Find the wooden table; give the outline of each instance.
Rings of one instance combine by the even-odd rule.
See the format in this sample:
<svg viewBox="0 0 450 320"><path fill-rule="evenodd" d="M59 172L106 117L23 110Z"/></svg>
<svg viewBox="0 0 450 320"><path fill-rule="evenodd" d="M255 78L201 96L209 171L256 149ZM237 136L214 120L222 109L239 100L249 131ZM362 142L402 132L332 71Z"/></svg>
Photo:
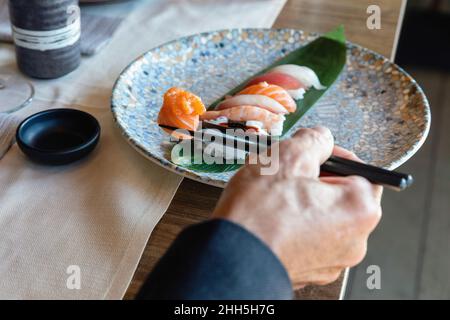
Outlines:
<svg viewBox="0 0 450 320"><path fill-rule="evenodd" d="M273 26L277 28L295 28L317 32L325 32L340 24L345 24L347 38L351 41L362 45L393 59L395 52L406 0L289 0ZM184 179L167 211L152 233L135 274L124 299L131 299L135 296L143 282L157 261L161 257L180 231L187 226L204 220L208 218L221 194L221 189L201 184L188 179ZM336 282L326 286L311 286L294 293L297 299L339 299L345 289L345 279L342 275ZM381 9L381 30L370 30L366 27L367 7L372 4L379 5Z"/></svg>

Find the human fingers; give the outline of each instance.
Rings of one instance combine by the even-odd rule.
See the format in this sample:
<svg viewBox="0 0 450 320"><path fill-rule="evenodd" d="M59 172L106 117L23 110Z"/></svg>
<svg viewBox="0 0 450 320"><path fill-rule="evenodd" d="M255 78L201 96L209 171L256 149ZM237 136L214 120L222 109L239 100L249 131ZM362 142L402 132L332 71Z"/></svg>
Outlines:
<svg viewBox="0 0 450 320"><path fill-rule="evenodd" d="M333 155L336 156L355 161L359 162L364 163L355 153L349 150L339 146L335 145L333 149ZM381 200L383 192L383 187L379 185L373 184L373 191L375 199L379 202L381 202Z"/></svg>
<svg viewBox="0 0 450 320"><path fill-rule="evenodd" d="M287 175L296 177L300 176L314 178L318 178L320 171L320 165L330 157L333 149L333 137L329 129L322 127L317 127L315 128L301 129L294 134L292 138L284 141L279 144L280 173L285 176Z"/></svg>
<svg viewBox="0 0 450 320"><path fill-rule="evenodd" d="M363 162L355 153L349 150L337 145L335 145L332 152L333 155L336 156L352 160L360 162Z"/></svg>
<svg viewBox="0 0 450 320"><path fill-rule="evenodd" d="M333 267L321 268L309 271L299 275L298 276L299 281L295 281L293 284L294 289L300 289L306 286L311 285L324 285L332 283L336 281L341 275L345 268L345 266L339 266L337 267Z"/></svg>
<svg viewBox="0 0 450 320"><path fill-rule="evenodd" d="M355 222L355 227L361 226L366 226L365 230L371 232L379 222L382 213L381 206L376 194L377 190L364 178L356 176L341 177L333 176L329 176L327 177L321 177L319 181L335 188L337 193L341 193L341 199L335 203L336 209L340 208L347 212L350 220Z"/></svg>

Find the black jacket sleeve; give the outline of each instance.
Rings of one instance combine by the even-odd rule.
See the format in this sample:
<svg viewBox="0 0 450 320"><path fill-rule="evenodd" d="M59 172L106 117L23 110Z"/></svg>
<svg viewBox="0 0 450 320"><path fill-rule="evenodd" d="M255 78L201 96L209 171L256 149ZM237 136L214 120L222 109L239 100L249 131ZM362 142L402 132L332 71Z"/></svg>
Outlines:
<svg viewBox="0 0 450 320"><path fill-rule="evenodd" d="M216 219L189 227L180 234L152 271L138 295L137 299L185 299L189 300L206 299L216 300L225 299L292 299L292 287L286 271L281 263L271 250L260 240L241 226L225 220Z"/></svg>

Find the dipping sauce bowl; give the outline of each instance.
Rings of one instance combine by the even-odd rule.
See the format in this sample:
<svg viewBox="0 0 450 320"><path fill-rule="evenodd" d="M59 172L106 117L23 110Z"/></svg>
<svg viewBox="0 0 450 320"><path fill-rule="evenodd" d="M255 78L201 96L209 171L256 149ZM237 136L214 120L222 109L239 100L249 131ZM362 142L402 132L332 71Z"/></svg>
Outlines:
<svg viewBox="0 0 450 320"><path fill-rule="evenodd" d="M78 160L86 156L95 149L100 137L100 126L97 120L91 115L83 111L72 109L50 109L34 114L22 121L17 130L16 135L16 140L20 149L26 155L33 161L44 164L53 165L58 165L67 164Z"/></svg>

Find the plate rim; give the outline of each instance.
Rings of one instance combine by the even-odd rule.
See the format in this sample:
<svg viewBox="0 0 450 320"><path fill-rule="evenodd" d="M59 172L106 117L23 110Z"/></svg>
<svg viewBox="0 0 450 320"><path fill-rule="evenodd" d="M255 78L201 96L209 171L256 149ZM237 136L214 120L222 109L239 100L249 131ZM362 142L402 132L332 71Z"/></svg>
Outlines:
<svg viewBox="0 0 450 320"><path fill-rule="evenodd" d="M290 28L232 28L230 29L222 29L209 31L188 35L167 41L144 52L130 62L120 73L113 85L110 101L111 112L115 123L128 143L140 154L158 165L174 173L201 183L221 188L226 187L227 181L203 176L201 172L197 172L177 165L166 159L162 159L153 155L130 136L125 129L120 125L118 117L115 111L114 96L119 82L127 71L148 53L157 49L183 40L187 40L191 38L226 32L231 33L235 31L241 32L244 31L274 31L299 32L308 36L319 37L324 33L309 32L302 29ZM412 76L400 66L385 56L377 52L347 40L345 42L347 49L357 48L362 52L374 55L377 58L389 63L391 67L395 67L401 74L405 75L408 79L415 87L423 102L425 114L425 128L419 140L413 144L412 148L395 161L384 167L389 170L394 170L410 159L424 144L429 134L431 126L431 110L429 102L422 88Z"/></svg>

